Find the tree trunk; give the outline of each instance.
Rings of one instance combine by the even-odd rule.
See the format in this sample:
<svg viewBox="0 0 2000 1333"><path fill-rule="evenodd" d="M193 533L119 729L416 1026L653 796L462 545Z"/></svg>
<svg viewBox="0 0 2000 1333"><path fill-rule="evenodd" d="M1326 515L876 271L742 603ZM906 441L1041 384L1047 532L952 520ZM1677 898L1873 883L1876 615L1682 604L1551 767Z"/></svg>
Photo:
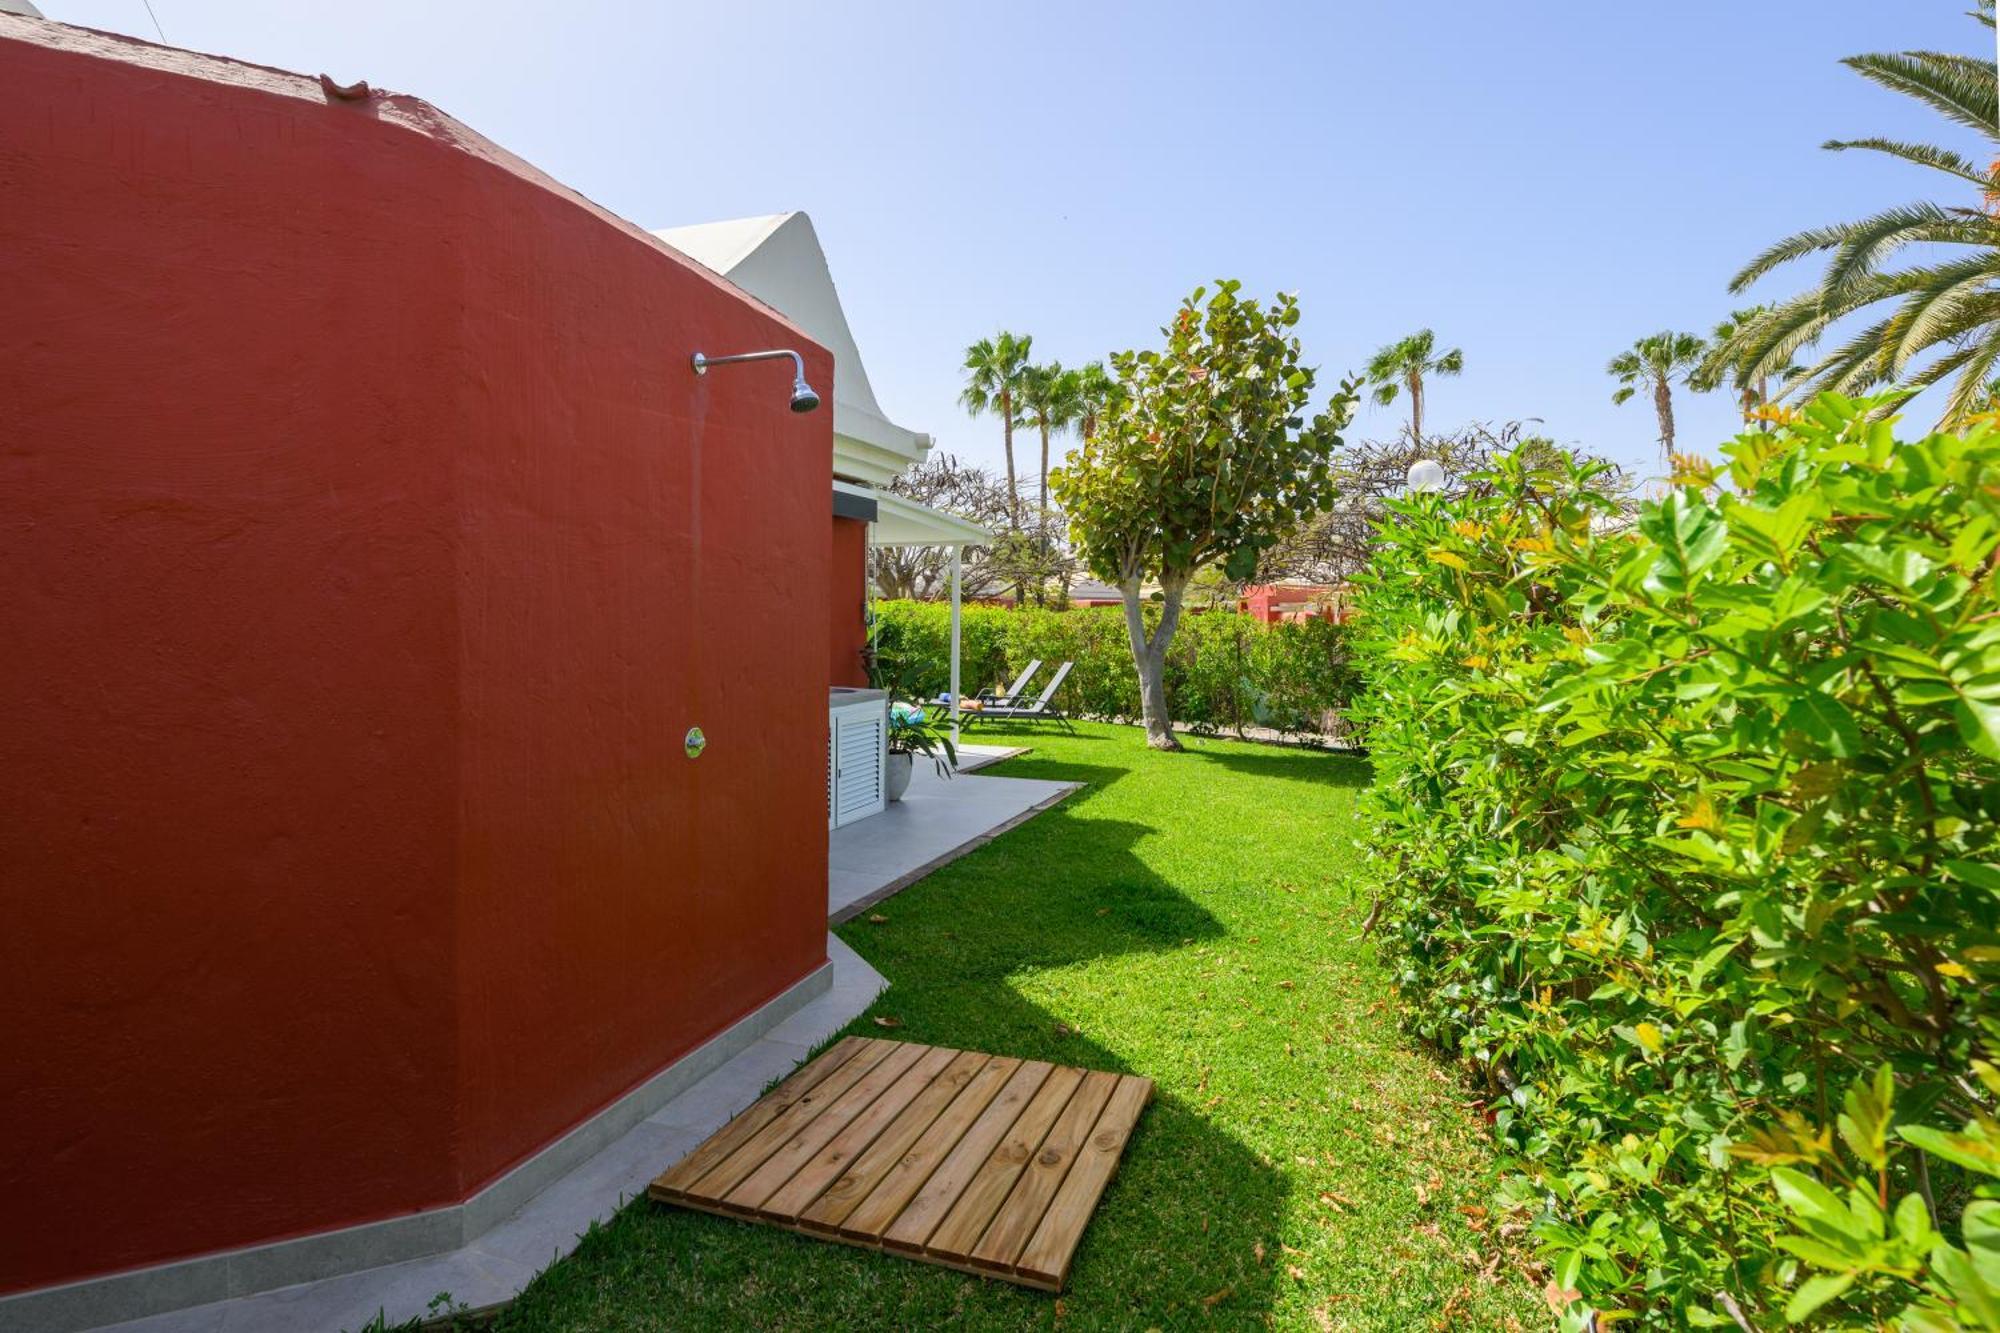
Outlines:
<svg viewBox="0 0 2000 1333"><path fill-rule="evenodd" d="M1675 430L1670 383L1664 376L1654 381L1654 396L1660 431L1660 440L1663 453L1663 460L1669 474L1672 473Z"/></svg>
<svg viewBox="0 0 2000 1333"><path fill-rule="evenodd" d="M1003 388L999 396L999 403L1003 420L1003 436L1009 503L1009 520L1012 528L1019 530L1019 512L1015 462L1013 446L1013 419L1011 393Z"/></svg>
<svg viewBox="0 0 2000 1333"><path fill-rule="evenodd" d="M1140 580L1135 578L1120 582L1128 632L1140 686L1143 719L1149 747L1174 752L1183 749L1174 734L1164 686L1164 660L1179 620L1186 580L1161 582L1164 598L1162 616L1150 637L1144 629Z"/></svg>
<svg viewBox="0 0 2000 1333"><path fill-rule="evenodd" d="M1041 454L1041 468L1039 494L1039 514L1042 530L1041 542L1044 550L1046 549L1046 534L1048 511L1048 482L1050 437L1048 420L1045 416L1039 421Z"/></svg>
<svg viewBox="0 0 2000 1333"><path fill-rule="evenodd" d="M1409 378L1408 384L1412 418L1412 446L1421 447L1423 437L1421 429L1423 384L1420 377L1413 375Z"/></svg>

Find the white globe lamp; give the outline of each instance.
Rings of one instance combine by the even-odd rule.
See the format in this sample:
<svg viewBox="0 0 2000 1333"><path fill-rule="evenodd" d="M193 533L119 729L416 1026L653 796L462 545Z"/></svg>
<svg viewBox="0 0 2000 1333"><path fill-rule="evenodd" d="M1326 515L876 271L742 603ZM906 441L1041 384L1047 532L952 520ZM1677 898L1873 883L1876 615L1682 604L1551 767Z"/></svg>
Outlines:
<svg viewBox="0 0 2000 1333"><path fill-rule="evenodd" d="M1411 465L1407 472L1406 483L1410 492L1440 492L1446 484L1446 474L1442 465L1434 459L1419 459Z"/></svg>

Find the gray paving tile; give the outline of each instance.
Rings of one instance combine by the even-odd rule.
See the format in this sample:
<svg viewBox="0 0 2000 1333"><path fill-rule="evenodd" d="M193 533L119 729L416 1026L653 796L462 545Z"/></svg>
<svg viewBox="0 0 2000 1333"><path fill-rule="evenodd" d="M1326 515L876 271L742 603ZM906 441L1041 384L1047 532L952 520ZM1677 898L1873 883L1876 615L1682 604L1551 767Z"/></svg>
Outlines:
<svg viewBox="0 0 2000 1333"><path fill-rule="evenodd" d="M645 1185L705 1139L707 1132L695 1127L671 1127L642 1123L579 1169L550 1186L507 1220L473 1242L473 1249L538 1271L572 1249L592 1221L608 1222L624 1201L644 1193Z"/></svg>
<svg viewBox="0 0 2000 1333"><path fill-rule="evenodd" d="M773 1029L769 1035L772 1040L794 1044L803 1049L808 1049L823 1040L847 1021L847 1017L840 1017L842 1010L839 997L826 997L823 1007L816 1011L813 1005L806 1006ZM857 993L852 996L852 1003L864 1008L874 998L872 993L863 998Z"/></svg>
<svg viewBox="0 0 2000 1333"><path fill-rule="evenodd" d="M459 1303L475 1307L509 1299L534 1276L534 1268L494 1255L461 1248L448 1254L406 1262L228 1301L221 1333L331 1333L335 1330L357 1330L380 1311L391 1325L425 1313L432 1298L446 1291Z"/></svg>
<svg viewBox="0 0 2000 1333"><path fill-rule="evenodd" d="M831 832L829 839L829 916L846 916L860 903L880 897L943 862L973 850L989 836L1073 790L1073 784L1035 779L979 777L962 774L946 782L920 766L904 799L883 812Z"/></svg>
<svg viewBox="0 0 2000 1333"><path fill-rule="evenodd" d="M808 1048L818 1045L847 1023L887 988L887 981L857 959L857 975L840 983L827 995L802 1008L772 1030L768 1035L771 1040L795 1043Z"/></svg>
<svg viewBox="0 0 2000 1333"><path fill-rule="evenodd" d="M839 869L829 869L829 910L830 914L873 893L885 882L883 876L877 872Z"/></svg>
<svg viewBox="0 0 2000 1333"><path fill-rule="evenodd" d="M757 1099L771 1082L790 1072L808 1054L805 1044L776 1040L769 1033L726 1065L662 1107L646 1122L657 1126L705 1128L704 1133L711 1132Z"/></svg>
<svg viewBox="0 0 2000 1333"><path fill-rule="evenodd" d="M223 1301L100 1327L100 1333L220 1333L229 1302Z"/></svg>

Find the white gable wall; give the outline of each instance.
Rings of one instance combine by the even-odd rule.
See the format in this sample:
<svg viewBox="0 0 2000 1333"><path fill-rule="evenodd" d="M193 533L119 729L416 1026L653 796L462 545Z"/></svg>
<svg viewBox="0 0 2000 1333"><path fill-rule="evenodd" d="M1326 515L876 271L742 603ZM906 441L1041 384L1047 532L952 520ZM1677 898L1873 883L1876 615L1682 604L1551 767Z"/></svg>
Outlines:
<svg viewBox="0 0 2000 1333"><path fill-rule="evenodd" d="M821 247L807 213L795 212L657 231L655 235L788 317L832 353L836 364L833 397L836 476L882 485L928 454L931 438L888 421L877 403ZM716 349L717 355L739 349Z"/></svg>

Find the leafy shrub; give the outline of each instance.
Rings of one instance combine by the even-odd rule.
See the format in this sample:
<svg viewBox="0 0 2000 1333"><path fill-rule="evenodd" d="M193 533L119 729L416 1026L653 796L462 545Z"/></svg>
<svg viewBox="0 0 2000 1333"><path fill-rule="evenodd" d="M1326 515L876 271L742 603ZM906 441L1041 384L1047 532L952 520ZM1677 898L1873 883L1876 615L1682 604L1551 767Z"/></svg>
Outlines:
<svg viewBox="0 0 2000 1333"><path fill-rule="evenodd" d="M1785 1309L1787 1319L1798 1323L1819 1314L1859 1327L1878 1328L1885 1319L1906 1330L2000 1329L2000 1121L1981 1114L1955 1134L1922 1124L1895 1125L1897 1078L1885 1064L1849 1088L1837 1121L1842 1152L1828 1135L1794 1119L1735 1149L1739 1154L1771 1167L1771 1182L1794 1230L1778 1238L1777 1246L1817 1270L1797 1287ZM1958 1218L1962 1247L1937 1226L1939 1206L1922 1158L1915 1173L1921 1187L1890 1206L1892 1178L1911 1175L1900 1159L1915 1151L1957 1167L1976 1183ZM1988 1096L2000 1096L2000 1070L1984 1060L1972 1064ZM1812 1166L1813 1175L1794 1169L1795 1165Z"/></svg>
<svg viewBox="0 0 2000 1333"><path fill-rule="evenodd" d="M1845 1088L1883 1065L1892 1070L1898 1131L1955 1130L1992 1112L1996 1094L1972 1075L2000 1034L2000 436L1990 427L1900 444L1865 405L1827 396L1778 432L1745 434L1725 450L1728 474L1693 463L1629 525L1573 461L1502 462L1456 501L1421 495L1398 505L1362 594L1363 731L1378 772L1370 802L1385 946L1418 1029L1468 1056L1493 1082L1495 1129L1514 1168L1505 1197L1530 1213L1559 1289L1578 1293L1565 1322L1620 1315L1657 1326L1777 1327L1812 1271L1758 1145L1784 1129L1830 1140ZM1883 1196L1929 1186L1940 1234L1971 1227L1958 1167L1911 1152L1883 1165ZM1922 1275L1908 1270L1853 1284L1802 1318L1871 1320L1917 1298Z"/></svg>
<svg viewBox="0 0 2000 1333"><path fill-rule="evenodd" d="M1356 677L1348 661L1348 634L1344 626L1325 621L1265 624L1233 611L1208 611L1186 617L1167 656L1166 686L1175 719L1211 733L1255 724L1291 733L1318 733L1335 724L1350 699ZM961 686L966 695L1007 684L1028 661L1039 658L1047 664L1031 687L1037 690L1060 661L1075 662L1062 702L1080 715L1119 719L1139 717L1139 689L1121 608L1095 608L1068 610L966 606L961 611ZM874 608L877 658L894 663L911 691L930 698L949 687L949 607L938 602L882 601Z"/></svg>

